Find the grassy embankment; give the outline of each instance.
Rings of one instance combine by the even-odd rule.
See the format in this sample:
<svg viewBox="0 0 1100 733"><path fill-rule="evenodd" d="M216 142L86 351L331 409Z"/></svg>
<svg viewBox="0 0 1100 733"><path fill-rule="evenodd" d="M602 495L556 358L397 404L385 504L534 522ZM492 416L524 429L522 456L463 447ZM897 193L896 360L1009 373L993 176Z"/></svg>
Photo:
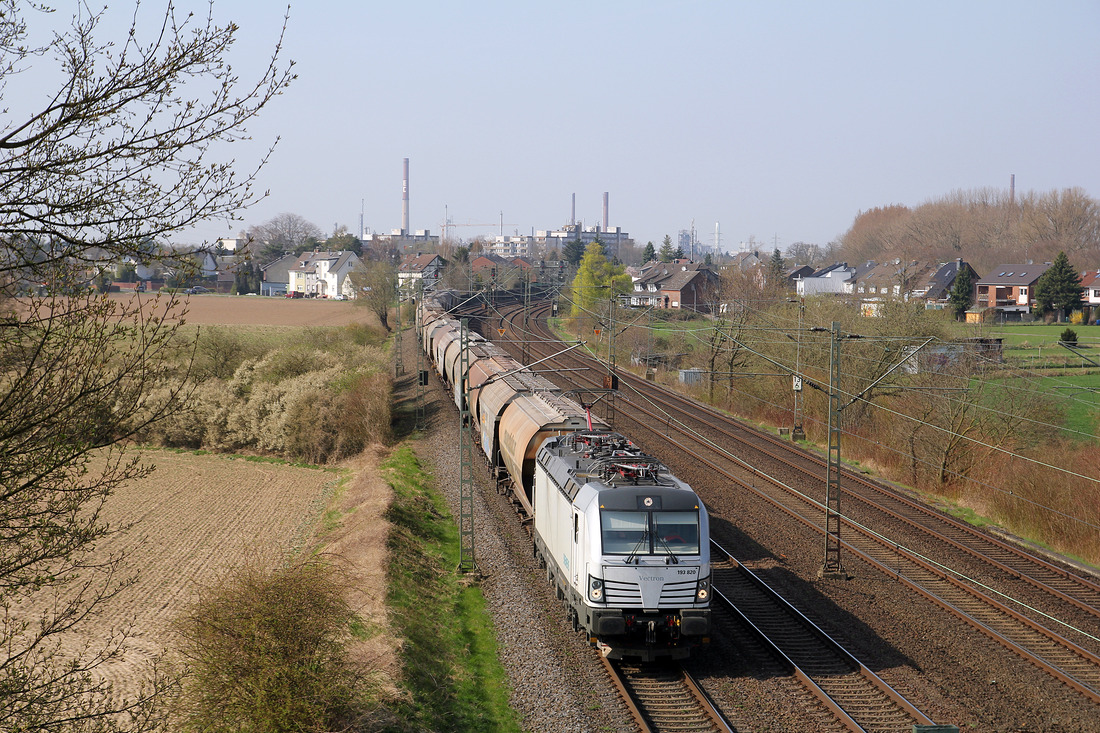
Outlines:
<svg viewBox="0 0 1100 733"><path fill-rule="evenodd" d="M402 651L405 673L404 686L411 695L402 716L407 724L423 730L474 731L520 731L509 703L509 691L506 676L497 659L494 631L480 589L458 573L458 529L441 496L432 487L432 478L424 472L409 445L400 445L384 465L395 493L393 504L387 515L391 524L390 541L389 600L397 633L405 642Z"/></svg>

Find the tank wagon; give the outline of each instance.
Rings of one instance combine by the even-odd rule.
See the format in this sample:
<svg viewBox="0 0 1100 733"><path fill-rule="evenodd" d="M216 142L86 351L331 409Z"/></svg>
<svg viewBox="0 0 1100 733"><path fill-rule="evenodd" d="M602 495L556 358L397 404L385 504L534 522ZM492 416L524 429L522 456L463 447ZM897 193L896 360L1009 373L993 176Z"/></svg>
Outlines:
<svg viewBox="0 0 1100 733"><path fill-rule="evenodd" d="M707 641L710 630L710 568L708 519L705 507L694 491L654 458L643 453L629 438L612 431L543 376L531 371L477 334L469 333L466 370L461 369L461 327L458 319L447 313L447 304L462 302L452 295L437 295L425 300L418 324L422 344L458 408L468 408L490 471L518 506L525 524L532 529L533 552L566 606L575 630L585 630L589 641L609 657L651 660L663 657L682 658Z"/></svg>

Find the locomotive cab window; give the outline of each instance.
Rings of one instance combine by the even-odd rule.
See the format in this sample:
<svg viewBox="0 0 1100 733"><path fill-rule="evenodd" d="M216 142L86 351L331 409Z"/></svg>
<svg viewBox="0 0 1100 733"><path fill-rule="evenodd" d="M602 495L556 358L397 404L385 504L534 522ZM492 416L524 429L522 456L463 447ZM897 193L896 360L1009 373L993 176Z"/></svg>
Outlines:
<svg viewBox="0 0 1100 733"><path fill-rule="evenodd" d="M699 554L699 517L698 512L688 511L668 511L666 512L654 512L655 532L659 547L676 554Z"/></svg>
<svg viewBox="0 0 1100 733"><path fill-rule="evenodd" d="M627 555L633 552L649 553L648 546L648 514L644 512L630 511L614 511L604 510L601 515L603 550L604 554L620 554Z"/></svg>
<svg viewBox="0 0 1100 733"><path fill-rule="evenodd" d="M669 554L686 555L698 555L700 551L699 515L697 511L636 511L602 510L601 514L602 554L613 555L665 555Z"/></svg>

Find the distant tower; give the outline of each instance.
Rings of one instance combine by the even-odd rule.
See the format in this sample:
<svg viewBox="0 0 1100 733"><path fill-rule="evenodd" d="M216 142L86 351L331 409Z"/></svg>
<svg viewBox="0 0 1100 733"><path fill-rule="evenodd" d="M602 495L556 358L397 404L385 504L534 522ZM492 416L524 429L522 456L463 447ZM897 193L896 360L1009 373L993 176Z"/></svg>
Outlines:
<svg viewBox="0 0 1100 733"><path fill-rule="evenodd" d="M715 237L714 254L721 254L720 239L720 223L716 221L715 226Z"/></svg>
<svg viewBox="0 0 1100 733"><path fill-rule="evenodd" d="M409 205L409 158L403 158L403 180L402 203L402 233L406 235L410 234Z"/></svg>
<svg viewBox="0 0 1100 733"><path fill-rule="evenodd" d="M608 231L609 219L609 192L603 192L603 230L604 232Z"/></svg>
<svg viewBox="0 0 1100 733"><path fill-rule="evenodd" d="M1010 205L1014 205L1015 179L1015 174L1010 174Z"/></svg>
<svg viewBox="0 0 1100 733"><path fill-rule="evenodd" d="M575 208L575 199L576 195L575 192L572 195L571 214L570 225L575 225L576 221Z"/></svg>

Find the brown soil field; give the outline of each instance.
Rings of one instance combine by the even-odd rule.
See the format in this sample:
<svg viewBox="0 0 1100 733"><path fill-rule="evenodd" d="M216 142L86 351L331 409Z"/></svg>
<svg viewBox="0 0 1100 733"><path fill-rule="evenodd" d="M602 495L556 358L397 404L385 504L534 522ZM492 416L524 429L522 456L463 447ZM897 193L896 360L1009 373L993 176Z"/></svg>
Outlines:
<svg viewBox="0 0 1100 733"><path fill-rule="evenodd" d="M352 571L357 596L351 599L370 628L382 628L385 611L385 532L381 514L389 504L389 486L379 477L377 456L369 450L339 471L306 468L221 456L148 451L143 458L157 469L147 478L119 489L108 500L102 517L113 526L133 525L98 544L96 557L125 552L122 573L136 575L137 582L103 605L99 617L86 619L63 643L67 651L102 642L110 631L133 622L133 634L124 656L100 671L123 692L134 692L146 663L175 644L172 623L196 601L200 592L233 566L246 562L274 563L288 554L316 546L323 514L328 510L338 511L336 522L327 517L323 550L338 554ZM391 650L385 637L361 644L356 656L384 664Z"/></svg>
<svg viewBox="0 0 1100 733"><path fill-rule="evenodd" d="M377 323L377 319L364 308L358 307L351 301L344 301L309 299L290 299L278 297L203 294L191 296L182 296L186 310L185 321L192 324L225 325L259 325L301 327L306 326L343 326L362 322ZM112 296L121 299L140 298L151 303L158 302L157 294L143 294L136 296L127 294ZM167 302L167 296L160 296L160 302Z"/></svg>

